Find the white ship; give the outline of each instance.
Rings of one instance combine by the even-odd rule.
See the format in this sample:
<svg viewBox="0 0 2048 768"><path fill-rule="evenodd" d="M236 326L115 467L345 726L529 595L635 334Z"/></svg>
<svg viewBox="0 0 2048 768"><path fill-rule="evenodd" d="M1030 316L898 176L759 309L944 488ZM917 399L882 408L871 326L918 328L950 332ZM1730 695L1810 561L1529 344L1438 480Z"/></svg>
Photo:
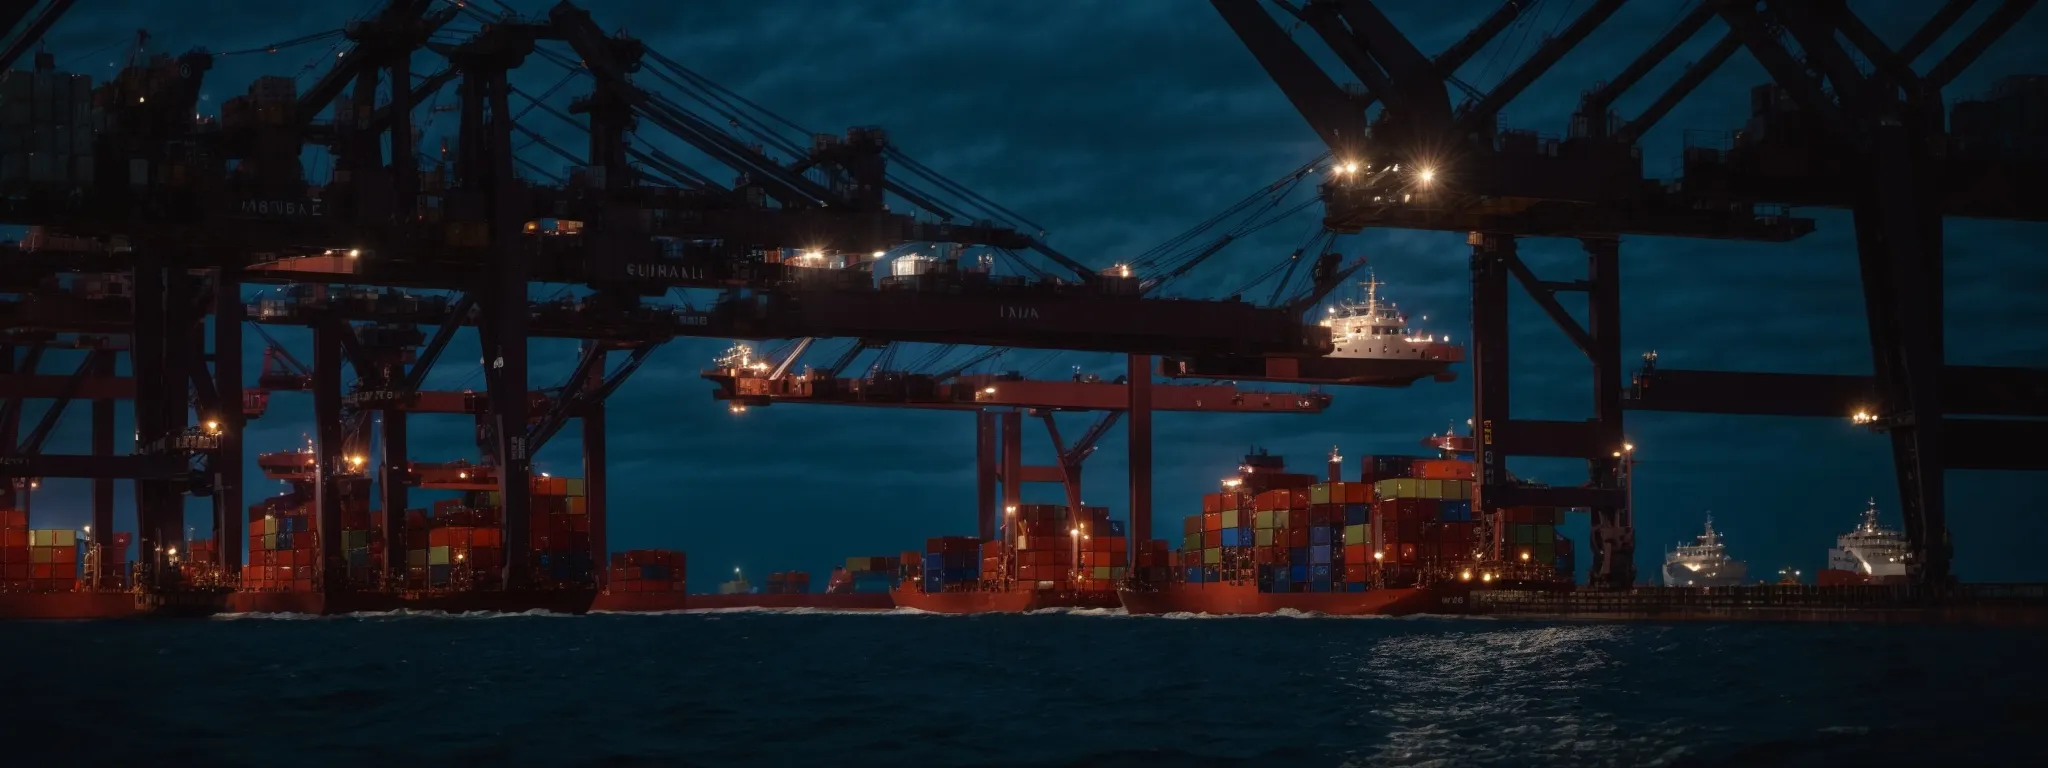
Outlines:
<svg viewBox="0 0 2048 768"><path fill-rule="evenodd" d="M1740 585L1746 574L1746 563L1728 557L1720 535L1715 531L1710 513L1705 524L1704 533L1698 536L1693 544L1681 544L1668 554L1664 568L1664 585L1671 587L1719 587Z"/></svg>
<svg viewBox="0 0 2048 768"><path fill-rule="evenodd" d="M1906 576L1911 543L1902 532L1881 526L1875 500L1871 499L1858 525L1850 532L1838 537L1837 546L1829 551L1828 570L1821 575L1821 584L1856 583L1873 583Z"/></svg>
<svg viewBox="0 0 2048 768"><path fill-rule="evenodd" d="M1328 315L1320 324L1331 329L1334 348L1331 358L1409 359L1456 359L1458 352L1449 339L1423 334L1410 328L1406 316L1391 302L1381 302L1376 291L1383 285L1369 274L1368 279L1360 284L1365 288L1362 301L1340 301L1328 309Z"/></svg>

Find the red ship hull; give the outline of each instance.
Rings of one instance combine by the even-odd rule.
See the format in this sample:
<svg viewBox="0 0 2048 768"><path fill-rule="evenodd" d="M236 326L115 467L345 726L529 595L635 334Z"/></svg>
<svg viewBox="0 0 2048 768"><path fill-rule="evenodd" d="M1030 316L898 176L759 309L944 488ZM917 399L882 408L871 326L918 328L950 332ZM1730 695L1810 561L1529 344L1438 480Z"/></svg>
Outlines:
<svg viewBox="0 0 2048 768"><path fill-rule="evenodd" d="M899 587L893 593L895 605L928 612L950 614L1014 613L1061 608L1111 609L1120 606L1116 594L1108 591L1079 592L1047 590L974 591L926 593L913 587Z"/></svg>
<svg viewBox="0 0 2048 768"><path fill-rule="evenodd" d="M89 592L30 593L0 593L0 619L45 619L68 620L91 619L202 617L227 611L227 594L217 592L164 593Z"/></svg>
<svg viewBox="0 0 2048 768"><path fill-rule="evenodd" d="M889 593L827 593L807 594L703 594L687 596L687 608L691 610L745 608L845 610L887 611L897 607L894 599ZM630 607L610 608L612 598L626 598L616 603L622 605L648 605L661 604L656 601L640 602L641 598L677 600L686 597L680 594L672 596L657 594L600 595L599 602L600 610L637 611L660 610L675 610L675 608Z"/></svg>
<svg viewBox="0 0 2048 768"><path fill-rule="evenodd" d="M1252 615L1276 613L1285 610L1341 616L1377 615L1452 614L1465 612L1467 589L1454 586L1376 589L1363 592L1281 593L1259 592L1255 583L1198 585L1174 584L1151 590L1121 590L1119 595L1126 610L1133 615L1157 615L1173 613L1191 613L1217 615Z"/></svg>
<svg viewBox="0 0 2048 768"><path fill-rule="evenodd" d="M537 610L562 614L583 614L589 611L596 596L595 590L533 590L525 591L427 592L342 592L329 595L316 592L237 592L227 598L229 611L239 613L287 613L321 615L405 611L523 613Z"/></svg>

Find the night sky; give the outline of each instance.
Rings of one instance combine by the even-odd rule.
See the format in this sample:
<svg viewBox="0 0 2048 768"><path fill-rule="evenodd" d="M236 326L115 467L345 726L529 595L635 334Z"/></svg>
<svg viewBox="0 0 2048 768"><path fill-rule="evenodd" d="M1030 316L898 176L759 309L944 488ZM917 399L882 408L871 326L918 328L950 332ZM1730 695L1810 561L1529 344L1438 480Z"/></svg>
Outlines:
<svg viewBox="0 0 2048 768"><path fill-rule="evenodd" d="M594 18L814 131L878 124L912 157L1048 228L1053 246L1096 267L1132 258L1318 155L1324 148L1219 16L1197 0L1083 2L737 0L664 3L589 0ZM974 532L973 419L969 414L782 406L729 414L697 374L727 342L685 339L663 347L611 401L612 548L684 548L700 590L733 569L825 571L848 555L895 554L931 536ZM1899 525L1887 440L1841 421L1631 414L1628 434L1639 450L1638 565L1647 578L1668 547L1695 533L1709 510L1754 575L1791 565L1812 574L1870 497ZM1665 367L1868 375L1872 366L1848 214L1802 210L1819 220L1819 232L1788 246L1629 237L1623 245L1625 355L1657 350ZM1320 472L1325 453L1421 453L1417 440L1471 416L1469 369L1455 382L1399 390L1341 389L1323 417L1161 414L1156 421L1155 525L1170 533L1252 444L1289 456L1297 470ZM110 77L138 27L151 30L153 51L239 51L334 28L377 3L84 0L45 37L63 69ZM2035 225L1952 220L1948 226L1948 355L1954 364L2048 366L2048 312L2037 299L2048 280ZM2032 541L2048 474L1950 472L1949 500L1959 575L1968 580L2048 579ZM1467 249L1460 234L1380 231L1338 240L1345 256L1365 255L1418 326L1462 340L1469 334ZM1502 124L1561 136L1581 91L1614 74L1681 15L1678 2L1640 2L1624 9L1502 112ZM1588 364L1518 287L1513 304L1516 417L1583 418L1591 413ZM1688 131L1720 141L1747 116L1748 87L1767 78L1743 50L1644 139L1647 171L1670 177ZM1175 287L1178 296L1221 296L1262 273L1314 227L1315 209L1233 247ZM225 56L209 76L202 111L213 112L259 74L299 74L308 86L334 56L331 40L267 55ZM1539 5L1458 74L1486 91L1586 4L1554 0ZM1997 76L2048 71L2048 54L2026 42L2048 37L2048 15L2036 11L1946 91L1950 100L1982 94ZM1492 0L1381 4L1425 54L1448 46L1497 4ZM249 503L272 491L254 467L254 453L305 444L311 396L284 393L250 430ZM1121 427L1087 463L1084 498L1124 516L1128 492ZM450 415L414 419L413 459L475 458L471 421ZM1116 356L1015 351L994 367L1052 377L1122 370ZM87 523L86 481L51 481L35 499L36 528ZM1725 30L1717 20L1616 105L1632 117ZM1895 47L1933 10L1933 2L1856 3L1860 14ZM430 389L482 388L473 333L461 334L428 382ZM1571 280L1585 268L1575 242L1530 240L1521 251L1543 277ZM534 342L535 386L557 386L575 361L572 343ZM538 454L537 470L580 475L574 423ZM1517 459L1516 473L1562 485L1584 480L1583 462ZM87 452L83 407L65 419L47 452ZM526 122L574 152L585 147L581 133L536 111ZM561 69L534 58L514 82L537 94L561 79ZM1974 10L1919 63L1923 72L1991 10ZM826 341L805 359L822 367L848 342ZM676 141L643 124L639 138L682 155ZM455 128L453 113L435 114L428 146ZM1035 464L1050 454L1041 428L1025 442ZM1094 417L1068 414L1060 423L1070 441ZM536 147L521 154L552 171L566 164ZM1026 501L1058 501L1058 487L1027 487ZM328 157L310 152L308 177L325 181ZM558 107L589 88L579 79L549 100ZM122 484L118 527L132 530L132 505ZM261 347L251 333L245 363L253 384ZM1585 517L1569 523L1584 568ZM193 500L188 520L204 532L204 502ZM420 53L414 71L438 71L438 56ZM305 344L304 331L272 329L287 344ZM44 371L68 371L75 362L57 354ZM695 167L722 181L731 174L706 162ZM414 507L447 495L414 491ZM515 0L520 10L543 11L542 0Z"/></svg>

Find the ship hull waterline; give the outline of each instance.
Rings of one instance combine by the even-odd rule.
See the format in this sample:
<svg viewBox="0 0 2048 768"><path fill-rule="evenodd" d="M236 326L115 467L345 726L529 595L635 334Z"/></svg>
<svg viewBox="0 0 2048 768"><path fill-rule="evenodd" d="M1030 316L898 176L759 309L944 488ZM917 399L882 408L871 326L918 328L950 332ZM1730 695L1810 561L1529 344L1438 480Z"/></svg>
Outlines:
<svg viewBox="0 0 2048 768"><path fill-rule="evenodd" d="M623 613L649 613L691 610L754 609L790 610L805 609L839 611L887 611L896 607L893 597L886 593L744 594L707 594L657 593L600 593L593 602L592 612Z"/></svg>
<svg viewBox="0 0 2048 768"><path fill-rule="evenodd" d="M460 613L525 613L539 611L556 614L580 615L589 611L596 596L595 590L579 589L554 590L435 592L341 592L330 594L315 592L238 592L227 597L229 611L235 613L276 613L322 615L340 615L360 613L387 613L396 611Z"/></svg>
<svg viewBox="0 0 2048 768"><path fill-rule="evenodd" d="M1123 607L1132 615L1202 614L1223 616L1275 614L1288 611L1336 616L1458 614L1466 612L1465 596L1468 590L1453 585L1376 589L1360 592L1271 593L1259 591L1255 584L1221 584L1196 586L1174 585L1151 590L1121 589L1118 594Z"/></svg>
<svg viewBox="0 0 2048 768"><path fill-rule="evenodd" d="M43 593L0 593L0 620L66 620L156 618L190 618L214 615L228 610L226 592L182 592L160 593L98 591Z"/></svg>
<svg viewBox="0 0 2048 768"><path fill-rule="evenodd" d="M1116 609L1119 605L1116 593L1108 591L1093 591L1083 592L1052 590L983 590L929 593L913 588L899 588L892 593L896 606L934 613L949 614L1021 613L1052 609Z"/></svg>

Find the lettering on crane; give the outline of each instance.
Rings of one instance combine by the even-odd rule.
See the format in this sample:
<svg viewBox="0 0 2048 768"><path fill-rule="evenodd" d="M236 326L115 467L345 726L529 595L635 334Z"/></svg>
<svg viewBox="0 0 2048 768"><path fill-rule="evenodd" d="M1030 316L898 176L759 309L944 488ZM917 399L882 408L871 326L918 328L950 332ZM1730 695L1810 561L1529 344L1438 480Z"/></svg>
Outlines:
<svg viewBox="0 0 2048 768"><path fill-rule="evenodd" d="M687 326L696 326L701 327L709 325L709 316L705 315L678 315L678 323Z"/></svg>
<svg viewBox="0 0 2048 768"><path fill-rule="evenodd" d="M525 436L521 435L514 435L510 441L510 449L511 459L515 461L524 461L527 457L527 440Z"/></svg>
<svg viewBox="0 0 2048 768"><path fill-rule="evenodd" d="M243 199L236 208L243 214L249 216L295 218L317 218L323 215L321 200L285 200Z"/></svg>
<svg viewBox="0 0 2048 768"><path fill-rule="evenodd" d="M1006 320L1040 320L1040 313L1036 308L1030 307L999 305L999 318Z"/></svg>
<svg viewBox="0 0 2048 768"><path fill-rule="evenodd" d="M701 266L644 262L628 263L625 268L627 276L633 278L663 280L707 280L706 270Z"/></svg>

